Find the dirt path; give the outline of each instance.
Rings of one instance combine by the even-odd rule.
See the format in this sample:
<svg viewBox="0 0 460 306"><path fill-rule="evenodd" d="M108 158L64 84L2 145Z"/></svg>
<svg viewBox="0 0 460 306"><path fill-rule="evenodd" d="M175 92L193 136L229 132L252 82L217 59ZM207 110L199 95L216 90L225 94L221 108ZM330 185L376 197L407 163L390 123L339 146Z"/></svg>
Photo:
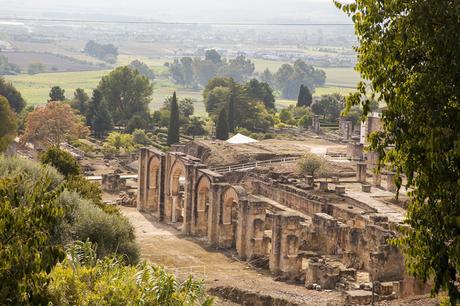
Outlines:
<svg viewBox="0 0 460 306"><path fill-rule="evenodd" d="M206 247L204 242L184 236L170 226L157 222L151 217L146 214L141 214L134 208L121 207L122 212L130 219L136 230L137 239L141 247L141 253L143 258L157 264L164 265L180 276L191 272L198 277L204 279L208 289L219 287L227 288L232 287L243 291L285 300L298 305L340 305L340 292L320 292L308 290L299 285L293 285L282 282L276 282L266 271L257 270L238 260L230 253L224 253ZM225 304L218 301L217 305Z"/></svg>

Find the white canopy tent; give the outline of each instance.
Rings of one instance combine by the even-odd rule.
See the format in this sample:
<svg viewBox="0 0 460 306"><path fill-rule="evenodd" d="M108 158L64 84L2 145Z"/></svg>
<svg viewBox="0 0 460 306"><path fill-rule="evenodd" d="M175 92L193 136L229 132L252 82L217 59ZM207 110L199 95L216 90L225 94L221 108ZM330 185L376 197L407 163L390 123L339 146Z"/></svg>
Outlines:
<svg viewBox="0 0 460 306"><path fill-rule="evenodd" d="M257 143L258 141L242 134L239 133L235 135L227 140L226 142L232 144L242 144L253 143Z"/></svg>

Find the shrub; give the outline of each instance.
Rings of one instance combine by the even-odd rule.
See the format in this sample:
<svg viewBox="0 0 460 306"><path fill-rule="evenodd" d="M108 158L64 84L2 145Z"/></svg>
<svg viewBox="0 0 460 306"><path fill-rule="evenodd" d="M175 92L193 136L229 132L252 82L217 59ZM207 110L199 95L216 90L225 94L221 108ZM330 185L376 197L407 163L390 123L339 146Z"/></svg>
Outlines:
<svg viewBox="0 0 460 306"><path fill-rule="evenodd" d="M75 218L76 222L72 226L71 230L75 239L85 241L88 239L95 244L98 257L101 258L115 253L126 256L127 263L136 263L139 258L139 251L135 242L134 229L126 217L115 214L107 214L100 208L85 200L81 199L78 204Z"/></svg>
<svg viewBox="0 0 460 306"><path fill-rule="evenodd" d="M325 165L326 161L324 158L313 153L306 153L299 161L297 167L298 172L302 175L308 175L315 176L315 173Z"/></svg>
<svg viewBox="0 0 460 306"><path fill-rule="evenodd" d="M80 173L80 168L76 159L69 153L63 150L56 146L50 146L44 153L40 155L40 162L43 164L47 164L52 166L56 169L67 178L81 174Z"/></svg>
<svg viewBox="0 0 460 306"><path fill-rule="evenodd" d="M48 294L53 305L167 305L177 305L192 306L196 305L209 306L213 305L213 300L206 295L202 281L195 281L190 277L183 282L175 279L173 275L168 273L162 268L144 262L137 266L126 266L117 258L105 258L101 260L96 260L94 251L89 243L78 242L68 250L67 259L53 269L51 273L51 282L48 288Z"/></svg>

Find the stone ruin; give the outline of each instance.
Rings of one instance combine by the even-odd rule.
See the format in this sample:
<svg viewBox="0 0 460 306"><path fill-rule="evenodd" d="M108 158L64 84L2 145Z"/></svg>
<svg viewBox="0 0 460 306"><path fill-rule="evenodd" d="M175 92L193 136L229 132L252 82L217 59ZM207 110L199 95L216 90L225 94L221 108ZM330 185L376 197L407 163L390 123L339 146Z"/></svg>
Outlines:
<svg viewBox="0 0 460 306"><path fill-rule="evenodd" d="M372 184L368 182L371 166L363 161L356 163L356 177L345 180L337 178L331 182L322 180L317 182L311 177L306 188L301 188L281 177L267 177L255 171L249 171L237 179L230 173L218 173L209 168L197 157L178 152L165 153L152 148L144 148L140 150L139 169L139 184L137 208L154 216L159 220L179 228L184 234L203 238L213 247L221 249L235 249L239 258L265 267L279 279L304 284L308 289L323 290L341 290L346 304L369 304L373 299L378 300L394 299L411 295L425 293L426 289L404 273L404 261L400 250L388 242L398 235L397 228L402 224L404 216L379 199L393 195L392 173L387 174L387 188L381 188L380 174L373 174ZM357 155L355 146L352 155Z"/></svg>

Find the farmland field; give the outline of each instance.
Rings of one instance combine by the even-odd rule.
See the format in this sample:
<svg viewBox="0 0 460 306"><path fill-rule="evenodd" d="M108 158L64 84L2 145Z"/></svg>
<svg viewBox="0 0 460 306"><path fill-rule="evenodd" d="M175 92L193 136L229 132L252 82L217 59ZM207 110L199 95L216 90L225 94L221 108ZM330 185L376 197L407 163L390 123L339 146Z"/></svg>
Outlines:
<svg viewBox="0 0 460 306"><path fill-rule="evenodd" d="M89 94L96 87L102 77L110 72L110 70L98 70L96 71L72 72L44 73L35 75L22 74L15 76L6 76L20 91L29 104L35 105L47 102L50 87L54 86L61 86L66 92L66 97L71 98L76 88L84 88ZM325 70L327 76L326 85L315 90L314 96L335 93L346 94L352 91L354 87L359 80L359 75L351 68L320 68ZM177 85L166 79L160 79L155 81L154 88L153 100L150 107L155 110L161 107L165 98L171 95L176 90L179 98L188 97L195 101L195 113L200 116L205 114L201 91L185 89ZM156 58L151 58L143 56L120 55L118 61L118 65L125 65L136 59L143 61L153 69L158 76L167 71L163 64L172 59ZM274 71L284 62L254 59L257 71L263 71L266 67ZM282 108L294 103L294 101L277 99L277 105Z"/></svg>
<svg viewBox="0 0 460 306"><path fill-rule="evenodd" d="M23 72L27 71L28 66L33 63L39 63L43 65L45 72L69 72L88 71L98 69L96 65L69 57L65 56L61 56L54 54L50 53L32 52L1 52L0 54L6 57L10 63L18 65Z"/></svg>

